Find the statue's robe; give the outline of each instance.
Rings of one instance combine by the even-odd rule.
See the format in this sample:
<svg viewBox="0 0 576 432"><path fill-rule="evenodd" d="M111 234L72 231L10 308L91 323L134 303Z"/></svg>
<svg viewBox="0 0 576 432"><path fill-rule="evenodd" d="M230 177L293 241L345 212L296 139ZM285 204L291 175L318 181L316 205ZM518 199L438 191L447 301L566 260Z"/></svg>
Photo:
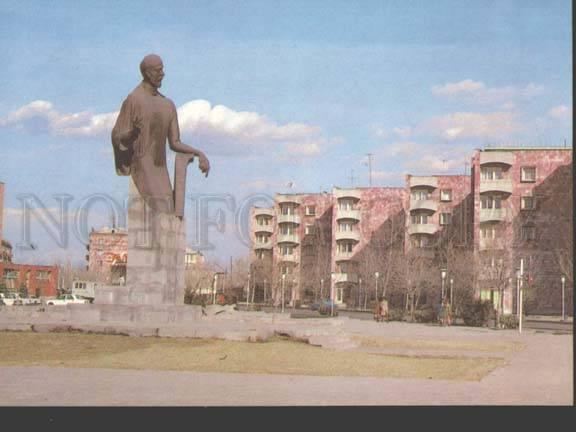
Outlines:
<svg viewBox="0 0 576 432"><path fill-rule="evenodd" d="M174 210L174 196L166 161L166 140L173 142L179 141L180 136L176 107L172 101L159 93L153 94L141 83L128 96L123 103L115 125L112 131L112 142L114 151L116 171L118 175L125 176L130 175L140 195L151 208L162 213L172 214ZM122 142L121 136L132 130L137 125L140 129L139 135L132 145Z"/></svg>

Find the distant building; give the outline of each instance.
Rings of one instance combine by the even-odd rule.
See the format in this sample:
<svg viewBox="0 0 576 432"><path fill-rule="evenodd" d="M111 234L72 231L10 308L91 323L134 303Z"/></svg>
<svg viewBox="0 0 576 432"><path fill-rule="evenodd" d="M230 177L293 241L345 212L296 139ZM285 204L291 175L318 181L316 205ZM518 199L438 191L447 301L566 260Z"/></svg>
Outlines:
<svg viewBox="0 0 576 432"><path fill-rule="evenodd" d="M185 259L185 267L188 268L205 263L205 258L203 254L190 248L186 248Z"/></svg>
<svg viewBox="0 0 576 432"><path fill-rule="evenodd" d="M32 296L42 296L49 297L57 295L58 285L58 266L51 266L33 265L12 263L12 246L8 241L3 238L3 209L5 188L4 183L0 182L0 284L0 288L9 292L18 292Z"/></svg>
<svg viewBox="0 0 576 432"><path fill-rule="evenodd" d="M127 250L128 252L127 233L126 229L114 227L113 228L105 227L99 230L92 230L89 235L89 243L87 246L88 253L86 256L88 263L87 267L89 272L97 276L101 281L113 284L118 283L126 278Z"/></svg>

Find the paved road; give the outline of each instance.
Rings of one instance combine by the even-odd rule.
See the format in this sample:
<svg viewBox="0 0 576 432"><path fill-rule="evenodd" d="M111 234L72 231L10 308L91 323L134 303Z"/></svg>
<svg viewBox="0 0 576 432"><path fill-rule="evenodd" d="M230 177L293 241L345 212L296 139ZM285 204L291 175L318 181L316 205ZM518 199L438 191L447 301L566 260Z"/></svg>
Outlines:
<svg viewBox="0 0 576 432"><path fill-rule="evenodd" d="M350 319L345 324L349 332L398 338L493 341L519 341L526 344L526 349L519 352L498 353L508 361L507 365L496 370L479 382L460 382L437 380L378 378L366 377L326 377L230 374L185 372L33 367L0 367L0 405L176 405L201 406L365 405L573 405L573 366L572 335L541 334L528 330L520 335L516 332L452 327L451 328L400 323L374 323Z"/></svg>

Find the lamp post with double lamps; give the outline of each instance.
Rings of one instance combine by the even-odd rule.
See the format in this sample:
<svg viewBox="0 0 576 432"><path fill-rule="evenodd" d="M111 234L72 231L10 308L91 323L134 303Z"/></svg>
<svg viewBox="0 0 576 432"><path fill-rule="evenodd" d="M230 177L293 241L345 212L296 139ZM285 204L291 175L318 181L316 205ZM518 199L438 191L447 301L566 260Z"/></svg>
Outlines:
<svg viewBox="0 0 576 432"><path fill-rule="evenodd" d="M565 285L566 279L565 275L563 275L561 276L562 296L562 321L565 321Z"/></svg>
<svg viewBox="0 0 576 432"><path fill-rule="evenodd" d="M445 281L447 273L447 269L443 268L441 270L441 303L442 303L444 299L445 289Z"/></svg>

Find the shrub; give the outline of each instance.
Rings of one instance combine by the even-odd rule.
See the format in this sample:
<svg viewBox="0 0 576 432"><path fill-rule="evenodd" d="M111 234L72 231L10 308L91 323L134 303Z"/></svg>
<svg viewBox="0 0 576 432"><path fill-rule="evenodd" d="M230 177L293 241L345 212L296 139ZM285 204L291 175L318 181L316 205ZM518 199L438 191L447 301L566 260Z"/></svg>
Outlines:
<svg viewBox="0 0 576 432"><path fill-rule="evenodd" d="M434 309L431 305L424 305L415 311L414 316L416 322L423 323L433 322L438 318Z"/></svg>
<svg viewBox="0 0 576 432"><path fill-rule="evenodd" d="M465 304L462 311L462 318L465 325L470 326L479 327L486 326L493 312L493 304L489 301L478 300Z"/></svg>
<svg viewBox="0 0 576 432"><path fill-rule="evenodd" d="M516 316L511 314L505 314L500 317L500 323L504 329L516 329L518 326L518 320Z"/></svg>
<svg viewBox="0 0 576 432"><path fill-rule="evenodd" d="M388 320L391 321L403 321L404 317L404 310L402 309L390 309L388 313Z"/></svg>

